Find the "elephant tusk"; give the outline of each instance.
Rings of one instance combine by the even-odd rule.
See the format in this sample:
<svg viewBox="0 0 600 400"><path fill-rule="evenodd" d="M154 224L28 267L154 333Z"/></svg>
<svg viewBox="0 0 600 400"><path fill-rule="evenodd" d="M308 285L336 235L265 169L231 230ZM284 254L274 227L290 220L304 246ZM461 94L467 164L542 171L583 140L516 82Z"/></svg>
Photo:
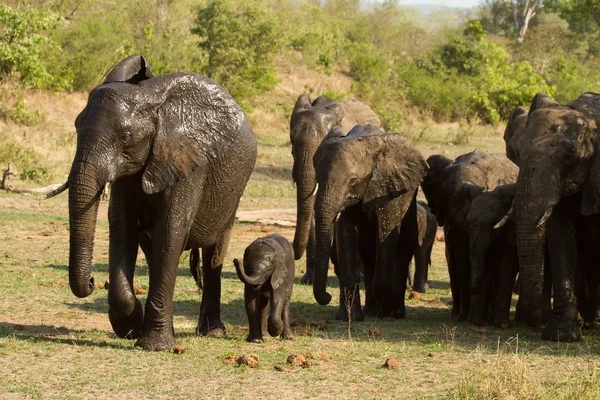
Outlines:
<svg viewBox="0 0 600 400"><path fill-rule="evenodd" d="M506 223L512 215L514 211L514 209L512 205L511 207L507 213L494 227L494 229L497 229L505 225Z"/></svg>
<svg viewBox="0 0 600 400"><path fill-rule="evenodd" d="M66 182L56 189L46 194L35 197L35 200L45 200L56 196L61 193L67 189L68 189L69 185L68 181Z"/></svg>
<svg viewBox="0 0 600 400"><path fill-rule="evenodd" d="M552 207L549 207L539 221L536 226L536 228L540 228L547 220L550 216L552 212Z"/></svg>
<svg viewBox="0 0 600 400"><path fill-rule="evenodd" d="M336 216L334 220L334 223L336 223L339 219L341 215L341 210Z"/></svg>
<svg viewBox="0 0 600 400"><path fill-rule="evenodd" d="M315 186L312 192L309 197L315 196L317 192L318 188L318 181L315 185Z"/></svg>

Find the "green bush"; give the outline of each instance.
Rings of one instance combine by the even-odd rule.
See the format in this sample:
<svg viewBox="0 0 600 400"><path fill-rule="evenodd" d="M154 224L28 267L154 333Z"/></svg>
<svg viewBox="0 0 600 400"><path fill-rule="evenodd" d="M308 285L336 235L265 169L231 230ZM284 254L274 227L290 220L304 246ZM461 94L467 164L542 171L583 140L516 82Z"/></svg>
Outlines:
<svg viewBox="0 0 600 400"><path fill-rule="evenodd" d="M5 5L0 5L0 81L8 74L16 73L23 84L30 87L57 90L69 89L71 85L71 77L68 70L62 69L56 61L60 59L62 50L51 37L51 33L59 27L63 22L56 13L32 8L24 7L14 9Z"/></svg>
<svg viewBox="0 0 600 400"><path fill-rule="evenodd" d="M274 65L274 57L280 48L280 36L275 18L263 8L259 2L249 1L242 5L232 0L213 0L207 6L198 8L197 18L191 32L201 37L200 46L208 55L208 63L202 67L202 72L222 85L231 93L234 98L247 106L251 103L246 101L257 95L264 93L272 89L278 82Z"/></svg>
<svg viewBox="0 0 600 400"><path fill-rule="evenodd" d="M0 165L7 165L10 161L18 174L21 180L31 180L36 183L44 185L49 177L49 171L45 166L39 163L40 156L32 147L23 146L4 135L0 135Z"/></svg>

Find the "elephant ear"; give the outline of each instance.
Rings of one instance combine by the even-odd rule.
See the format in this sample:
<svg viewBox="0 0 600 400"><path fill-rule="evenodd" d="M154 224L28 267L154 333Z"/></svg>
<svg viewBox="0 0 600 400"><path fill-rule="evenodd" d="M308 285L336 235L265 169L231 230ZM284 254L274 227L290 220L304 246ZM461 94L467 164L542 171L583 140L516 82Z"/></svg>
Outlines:
<svg viewBox="0 0 600 400"><path fill-rule="evenodd" d="M292 114L290 122L290 131L292 131L293 127L296 126L298 117L301 113L308 110L312 107L309 95L305 93L299 96L295 104Z"/></svg>
<svg viewBox="0 0 600 400"><path fill-rule="evenodd" d="M517 165L519 160L518 142L523 133L528 112L524 107L516 107L510 115L504 134L504 138L507 157Z"/></svg>
<svg viewBox="0 0 600 400"><path fill-rule="evenodd" d="M484 188L478 185L470 183L466 183L460 187L450 199L449 204L449 209L452 210L452 218L456 221L466 230L467 228L466 224L467 216L470 210L473 200L484 191Z"/></svg>
<svg viewBox="0 0 600 400"><path fill-rule="evenodd" d="M137 84L142 81L155 77L144 57L138 54L136 54L128 57L119 62L109 73L103 83L124 82L133 84Z"/></svg>
<svg viewBox="0 0 600 400"><path fill-rule="evenodd" d="M427 212L425 208L419 204L417 204L417 211L418 239L418 245L422 247L427 231Z"/></svg>
<svg viewBox="0 0 600 400"><path fill-rule="evenodd" d="M535 110L543 108L552 107L560 105L560 104L552 100L547 94L541 92L536 94L533 99L530 108L529 113L533 113Z"/></svg>
<svg viewBox="0 0 600 400"><path fill-rule="evenodd" d="M581 214L585 216L588 216L600 213L600 156L597 151L591 162L589 173L587 179L583 185L582 191Z"/></svg>
<svg viewBox="0 0 600 400"><path fill-rule="evenodd" d="M196 169L206 166L215 160L229 148L236 138L240 129L251 130L240 107L224 89L211 80L201 75L182 73L161 76L150 81L141 82L160 97L155 109L155 138L142 179L143 190L149 194L160 192L188 176Z"/></svg>
<svg viewBox="0 0 600 400"><path fill-rule="evenodd" d="M372 135L359 138L358 140L367 142L367 146L375 150L375 158L372 175L367 185L363 199L363 209L367 211L384 207L390 199L394 199L406 193L411 193L418 189L428 170L427 164L420 153L409 140L399 133L388 134L382 133L378 135Z"/></svg>

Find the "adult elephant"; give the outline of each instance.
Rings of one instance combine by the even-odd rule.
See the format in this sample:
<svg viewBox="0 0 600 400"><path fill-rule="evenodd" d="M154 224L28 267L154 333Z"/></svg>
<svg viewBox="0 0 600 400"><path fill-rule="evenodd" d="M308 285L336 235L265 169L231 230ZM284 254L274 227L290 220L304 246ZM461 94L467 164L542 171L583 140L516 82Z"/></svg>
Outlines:
<svg viewBox="0 0 600 400"><path fill-rule="evenodd" d="M421 185L430 207L437 219L438 225L444 228L447 261L453 301L452 316L460 320L467 320L471 299L469 284L470 277L469 238L466 220L472 200L482 192L492 190L502 184L515 183L519 168L502 154L491 154L487 155L475 149L473 152L462 155L452 161L443 155L431 155L427 161L430 166L429 173Z"/></svg>
<svg viewBox="0 0 600 400"><path fill-rule="evenodd" d="M327 305L332 297L326 290L326 284L333 225L336 220L336 241L340 287L340 309L336 318L360 320L365 317L360 307L360 298L358 289L360 258L364 267L366 294L366 311L381 316L405 317L404 301L408 267L417 243L416 192L427 171L427 166L421 154L407 138L398 133L386 134L371 126L357 125L345 136L334 134L322 142L314 159L318 189L315 202L316 246L313 292L318 304Z"/></svg>
<svg viewBox="0 0 600 400"><path fill-rule="evenodd" d="M517 243L520 271L522 314L528 325L536 327L543 323L542 293L545 252L546 244L551 268L554 300L551 318L543 332L543 338L558 341L576 341L581 337L577 322L577 305L576 296L575 266L579 265L586 271L590 294L589 307L594 310L598 303L597 275L600 270L596 267L598 254L600 199L600 131L600 95L587 92L571 103L564 105L554 102L541 92L533 98L518 150L520 170L513 207L517 223ZM583 315L587 319L593 319L593 315Z"/></svg>
<svg viewBox="0 0 600 400"><path fill-rule="evenodd" d="M256 140L242 110L224 89L206 77L190 73L176 73L155 77L143 57L135 54L121 61L108 75L105 82L92 90L86 106L76 119L77 149L68 180L70 230L69 279L72 292L79 297L87 297L94 291L91 269L95 226L100 195L107 181L112 183L109 211L109 318L115 333L120 337L137 338L136 346L152 350L171 348L175 343L172 319L172 303L179 259L183 249L202 248L204 285L197 334L222 335L226 329L220 319L220 276L238 203L254 166L256 155ZM149 266L150 286L144 312L132 289L138 244L144 252Z"/></svg>
<svg viewBox="0 0 600 400"><path fill-rule="evenodd" d="M293 111L290 124L290 136L294 161L292 175L297 187L297 224L293 244L296 260L301 259L306 249L306 272L300 281L304 283L312 283L313 279L315 243L314 208L316 189L316 178L313 163L313 157L318 147L328 133L335 128L340 128L345 135L357 124L372 125L377 129L381 129L381 121L369 106L357 100L346 100L339 103L322 96L315 99L311 104L309 95L303 94L298 98Z"/></svg>

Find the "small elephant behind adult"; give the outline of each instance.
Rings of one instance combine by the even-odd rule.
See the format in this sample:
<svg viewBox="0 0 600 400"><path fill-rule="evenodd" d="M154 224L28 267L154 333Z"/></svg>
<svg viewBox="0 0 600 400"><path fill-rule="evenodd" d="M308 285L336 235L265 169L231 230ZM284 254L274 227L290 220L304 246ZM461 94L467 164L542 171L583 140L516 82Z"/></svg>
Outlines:
<svg viewBox="0 0 600 400"><path fill-rule="evenodd" d="M503 154L487 154L475 150L469 153L458 156L454 161L442 155L432 155L426 160L430 167L429 172L421 186L433 213L436 217L438 225L444 227L446 254L453 300L452 316L460 320L466 320L468 316L471 298L469 285L470 273L469 238L466 220L473 199L484 191L492 190L500 185L517 182L518 167Z"/></svg>
<svg viewBox="0 0 600 400"><path fill-rule="evenodd" d="M289 319L289 307L292 294L295 270L294 261L294 252L292 246L287 239L276 233L268 236L257 239L246 248L242 264L238 259L234 259L234 263L239 279L245 284L244 297L246 310L249 322L249 333L246 340L250 342L259 343L263 342L263 333L268 332L272 337L281 336L285 339L293 339ZM270 303L270 309L267 319L267 307Z"/></svg>
<svg viewBox="0 0 600 400"><path fill-rule="evenodd" d="M498 186L494 191L482 193L473 200L467 218L470 243L471 271L471 307L469 311L469 321L476 325L482 325L487 321L498 327L508 327L509 315L512 293L518 271L518 260L516 248L516 238L515 225L511 218L503 219L511 207L516 189L516 184ZM475 301L473 297L477 297L484 301Z"/></svg>
<svg viewBox="0 0 600 400"><path fill-rule="evenodd" d="M431 255L437 230L437 219L426 203L422 201L417 201L417 208L418 240L414 256L415 263L414 280L409 271L409 283L412 287L413 291L421 293L425 293L428 285L428 270L431 264Z"/></svg>

